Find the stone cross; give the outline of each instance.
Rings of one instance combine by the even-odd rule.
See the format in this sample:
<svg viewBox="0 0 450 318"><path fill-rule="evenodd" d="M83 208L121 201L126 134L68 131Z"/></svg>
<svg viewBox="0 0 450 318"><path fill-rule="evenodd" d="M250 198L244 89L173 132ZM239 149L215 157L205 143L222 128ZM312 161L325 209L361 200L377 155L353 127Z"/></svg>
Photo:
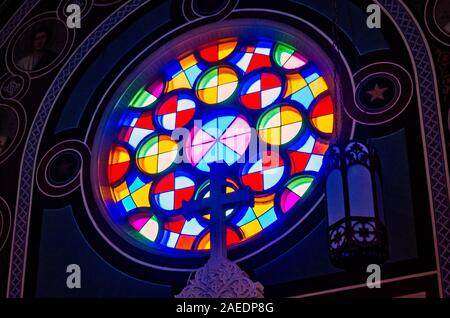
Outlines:
<svg viewBox="0 0 450 318"><path fill-rule="evenodd" d="M251 190L247 187L231 193L226 193L227 181L226 183L228 165L225 163L210 163L210 194L209 198L203 198L183 203L182 212L186 219L190 219L196 215L210 214L210 232L211 254L211 258L227 257L225 216L226 212L230 207L235 207L239 205L253 206L254 202L254 198Z"/></svg>
<svg viewBox="0 0 450 318"><path fill-rule="evenodd" d="M230 208L237 208L239 205L254 206L254 198L252 193L248 187L237 190L231 193L226 193L227 181L226 182L228 164L224 163L213 163L208 166L210 166L210 194L209 198L202 198L184 203L182 209L182 213L188 220L197 215L210 214L210 237L211 247L210 258L207 263L196 272L194 278L190 280L186 286L179 294L174 297L179 298L263 298L264 288L259 282L253 282L246 273L239 268L238 265L227 259L226 225L225 221L226 211Z"/></svg>

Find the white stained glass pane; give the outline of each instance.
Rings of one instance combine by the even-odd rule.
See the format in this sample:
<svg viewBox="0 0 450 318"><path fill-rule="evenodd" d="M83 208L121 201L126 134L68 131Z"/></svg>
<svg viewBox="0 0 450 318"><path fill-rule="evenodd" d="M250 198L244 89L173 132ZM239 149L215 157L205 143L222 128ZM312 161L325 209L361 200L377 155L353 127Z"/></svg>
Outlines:
<svg viewBox="0 0 450 318"><path fill-rule="evenodd" d="M345 217L345 210L344 195L342 183L342 177L341 173L338 169L334 169L329 175L327 179L326 190L327 199L328 215L328 222L330 226L334 224L340 220Z"/></svg>
<svg viewBox="0 0 450 318"><path fill-rule="evenodd" d="M357 164L352 166L348 170L348 186L349 194L350 214L351 216L374 217L374 209L373 194L371 176L369 171L366 167L362 165Z"/></svg>
<svg viewBox="0 0 450 318"><path fill-rule="evenodd" d="M383 199L383 195L381 185L381 180L378 174L376 174L375 181L376 181L377 201L378 212L379 214L378 216L380 220L384 225L385 223L384 212Z"/></svg>

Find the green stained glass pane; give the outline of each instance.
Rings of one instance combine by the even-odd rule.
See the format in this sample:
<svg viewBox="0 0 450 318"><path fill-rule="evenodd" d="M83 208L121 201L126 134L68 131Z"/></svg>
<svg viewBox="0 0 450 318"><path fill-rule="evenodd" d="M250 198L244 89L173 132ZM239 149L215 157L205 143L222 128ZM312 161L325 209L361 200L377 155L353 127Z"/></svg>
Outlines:
<svg viewBox="0 0 450 318"><path fill-rule="evenodd" d="M279 115L280 109L280 107L276 107L274 108L269 110L264 113L263 114L260 118L257 124L257 129L262 129L266 128L267 125L270 119L271 119L275 116Z"/></svg>
<svg viewBox="0 0 450 318"><path fill-rule="evenodd" d="M159 140L158 136L154 136L140 147L137 152L137 157L140 158L148 157L150 149L154 147L159 141ZM154 152L153 155L157 154L157 148L152 152Z"/></svg>
<svg viewBox="0 0 450 318"><path fill-rule="evenodd" d="M200 81L198 85L198 89L203 89L215 86L216 86L219 84L212 82L215 81L217 82L218 72L218 68L214 68L205 74Z"/></svg>
<svg viewBox="0 0 450 318"><path fill-rule="evenodd" d="M295 178L288 183L287 186L288 189L296 193L301 197L303 197L306 192L309 188L314 180L315 179L311 176L302 176Z"/></svg>
<svg viewBox="0 0 450 318"><path fill-rule="evenodd" d="M133 107L139 108L149 106L154 103L157 99L156 97L147 91L143 88L141 88L135 95L128 106Z"/></svg>
<svg viewBox="0 0 450 318"><path fill-rule="evenodd" d="M286 62L289 57L295 52L295 49L290 46L283 44L278 44L276 47L274 55L274 59L278 66L282 67Z"/></svg>

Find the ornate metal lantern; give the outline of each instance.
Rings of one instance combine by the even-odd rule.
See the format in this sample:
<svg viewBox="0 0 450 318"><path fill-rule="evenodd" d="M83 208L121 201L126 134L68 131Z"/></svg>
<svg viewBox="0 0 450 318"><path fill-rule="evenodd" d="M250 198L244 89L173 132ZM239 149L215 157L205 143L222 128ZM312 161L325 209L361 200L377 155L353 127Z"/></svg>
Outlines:
<svg viewBox="0 0 450 318"><path fill-rule="evenodd" d="M350 269L360 269L372 263L380 264L388 258L387 236L384 221L381 182L379 171L379 162L375 151L362 143L352 141L343 149L338 146L331 146L327 153L327 171L326 192L328 217L329 255L333 264L339 268Z"/></svg>

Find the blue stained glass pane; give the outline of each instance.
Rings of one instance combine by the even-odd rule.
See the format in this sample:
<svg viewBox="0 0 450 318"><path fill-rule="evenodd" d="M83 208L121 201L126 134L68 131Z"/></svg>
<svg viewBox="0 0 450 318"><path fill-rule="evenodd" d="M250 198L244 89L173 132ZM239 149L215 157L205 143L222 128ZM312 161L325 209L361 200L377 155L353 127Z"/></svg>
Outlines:
<svg viewBox="0 0 450 318"><path fill-rule="evenodd" d="M136 123L137 119L140 115L140 113L137 113L131 112L127 114L123 121L123 125L125 126L129 126L133 127L133 123Z"/></svg>
<svg viewBox="0 0 450 318"><path fill-rule="evenodd" d="M167 78L172 79L182 71L182 69L179 63L180 62L174 61L170 63L169 63L165 69L164 72Z"/></svg>
<svg viewBox="0 0 450 318"><path fill-rule="evenodd" d="M204 171L209 172L210 170L208 165L208 161L207 163L203 158L197 165L196 167L201 170Z"/></svg>
<svg viewBox="0 0 450 318"><path fill-rule="evenodd" d="M306 109L308 109L314 99L314 97L309 87L304 87L290 96L290 99L298 102L303 105Z"/></svg>
<svg viewBox="0 0 450 318"><path fill-rule="evenodd" d="M153 132L153 130L151 130L140 128L133 128L133 130L130 136L128 143L135 148L136 148L141 141L147 136Z"/></svg>
<svg viewBox="0 0 450 318"><path fill-rule="evenodd" d="M222 116L218 118L218 127L220 132L223 133L230 125L235 119L237 117L233 116Z"/></svg>
<svg viewBox="0 0 450 318"><path fill-rule="evenodd" d="M319 75L320 74L314 73L312 74L305 78L305 79L308 84L312 83L312 82L320 77Z"/></svg>
<svg viewBox="0 0 450 318"><path fill-rule="evenodd" d="M215 119L211 120L203 125L202 126L202 130L203 130L213 137L216 138L218 138L220 134L220 133L218 130L218 121L216 117Z"/></svg>
<svg viewBox="0 0 450 318"><path fill-rule="evenodd" d="M197 65L193 65L195 66L192 66L185 71L185 73L191 86L193 86L195 81L202 71L202 69Z"/></svg>
<svg viewBox="0 0 450 318"><path fill-rule="evenodd" d="M274 208L271 208L270 210L265 213L261 216L258 219L262 227L265 228L267 227L277 220L276 214L275 213Z"/></svg>
<svg viewBox="0 0 450 318"><path fill-rule="evenodd" d="M173 210L174 208L174 191L168 191L170 192L165 192L157 195L156 198L156 200L159 206L164 209L167 210Z"/></svg>
<svg viewBox="0 0 450 318"><path fill-rule="evenodd" d="M183 176L177 176L179 177L175 178L175 189L181 189L193 186L193 183L191 179L187 177Z"/></svg>
<svg viewBox="0 0 450 318"><path fill-rule="evenodd" d="M250 174L256 172L262 171L262 159L259 159L258 161L251 166L249 167L251 168L247 170L249 171L245 171L248 169L244 169L244 173L246 174Z"/></svg>
<svg viewBox="0 0 450 318"><path fill-rule="evenodd" d="M204 229L198 222L195 218L194 218L189 221L186 221L183 227L182 234L189 235L198 235Z"/></svg>
<svg viewBox="0 0 450 318"><path fill-rule="evenodd" d="M266 48L272 48L273 44L273 42L271 41L262 40L257 42L257 47Z"/></svg>
<svg viewBox="0 0 450 318"><path fill-rule="evenodd" d="M133 183L129 186L129 190L131 194L132 193L136 191L141 188L141 187L145 185L144 181L143 183L139 178L136 178Z"/></svg>
<svg viewBox="0 0 450 318"><path fill-rule="evenodd" d="M247 211L246 211L244 216L243 217L237 224L237 226L242 226L256 219L256 216L252 208L250 207L248 207Z"/></svg>
<svg viewBox="0 0 450 318"><path fill-rule="evenodd" d="M284 166L280 166L282 167L278 167L268 170L267 169L264 173L264 189L269 189L278 183L284 171Z"/></svg>
<svg viewBox="0 0 450 318"><path fill-rule="evenodd" d="M175 247L179 237L179 234L173 232L169 232L169 236L167 240L167 246L173 248Z"/></svg>
<svg viewBox="0 0 450 318"><path fill-rule="evenodd" d="M136 206L131 196L128 196L121 201L126 211L128 212L136 208Z"/></svg>
<svg viewBox="0 0 450 318"><path fill-rule="evenodd" d="M233 55L229 58L229 62L236 65L242 58L244 54L243 52L239 52Z"/></svg>
<svg viewBox="0 0 450 318"><path fill-rule="evenodd" d="M319 155L313 155L315 154L311 155L310 159L305 169L307 171L313 171L318 172L320 169L322 165L323 160L323 156Z"/></svg>
<svg viewBox="0 0 450 318"><path fill-rule="evenodd" d="M309 136L308 140L306 142L303 146L296 150L296 151L301 152L308 153L312 153L315 143L315 138L313 136Z"/></svg>
<svg viewBox="0 0 450 318"><path fill-rule="evenodd" d="M218 160L226 162L229 166L236 162L239 158L240 156L235 152L222 143L218 143Z"/></svg>
<svg viewBox="0 0 450 318"><path fill-rule="evenodd" d="M308 84L320 77L320 72L318 68L315 66L311 65L306 68L301 70L301 74L304 78Z"/></svg>
<svg viewBox="0 0 450 318"><path fill-rule="evenodd" d="M256 74L252 76L251 77L246 79L241 86L240 92L242 93L240 94L246 94L251 86L257 81L260 80L261 75L260 74Z"/></svg>
<svg viewBox="0 0 450 318"><path fill-rule="evenodd" d="M207 162L205 163L210 163L218 160L218 142L211 147L211 148L204 156L202 160L203 161ZM209 169L208 170L209 172Z"/></svg>
<svg viewBox="0 0 450 318"><path fill-rule="evenodd" d="M164 245L167 245L168 240L170 236L170 233L172 232L165 230L163 233L160 243Z"/></svg>

